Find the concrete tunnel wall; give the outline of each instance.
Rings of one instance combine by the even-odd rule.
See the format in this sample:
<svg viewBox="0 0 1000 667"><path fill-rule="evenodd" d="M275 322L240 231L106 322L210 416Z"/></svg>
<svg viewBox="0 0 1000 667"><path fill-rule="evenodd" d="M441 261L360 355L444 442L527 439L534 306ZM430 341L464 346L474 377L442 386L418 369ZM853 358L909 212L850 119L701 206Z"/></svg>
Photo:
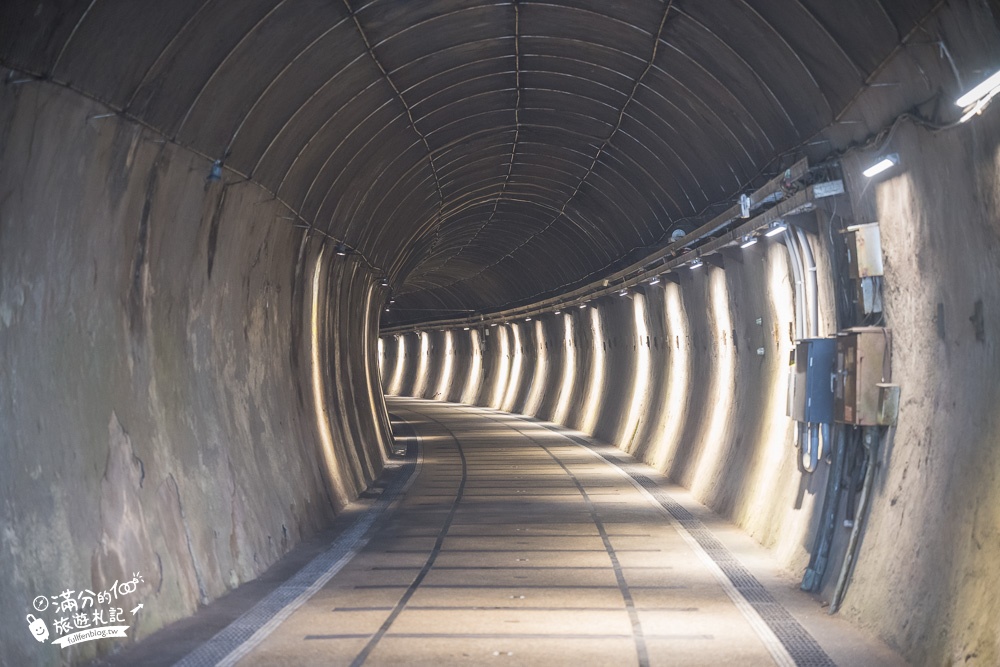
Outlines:
<svg viewBox="0 0 1000 667"><path fill-rule="evenodd" d="M886 272L884 294L887 323L894 331L892 380L903 387L898 426L888 431L876 475L874 500L853 578L841 613L888 642L916 665L1000 663L999 601L995 593L1000 576L1000 370L996 341L1000 296L1000 126L996 115L960 129L932 131L904 121L894 132L892 149L899 152L901 169L872 182L859 173L876 159L875 150L858 150L843 159L848 193L818 213L820 235L809 235L820 266L820 336L836 333L834 270L830 262L831 229L876 220L880 223ZM680 269L680 284L664 283L627 298L608 296L586 308L478 330L438 330L382 336L381 375L387 393L488 406L551 420L596 436L651 464L768 547L793 576L800 576L808 561L829 467L824 462L812 476L799 473L794 458L792 421L785 416L789 329L794 317L791 277L783 243L767 238L721 268ZM839 528L821 596L829 600L843 556L847 530Z"/></svg>
<svg viewBox="0 0 1000 667"><path fill-rule="evenodd" d="M98 118L104 107L63 88L43 85L0 88L0 359L0 435L5 453L0 472L0 625L20 629L30 610L13 602L68 589L98 591L141 572L144 612L128 635L140 638L258 575L301 540L322 528L379 473L390 440L375 364L379 300L372 276L357 262L336 257L330 248L284 219L288 214L265 190L223 174L221 181L206 181L212 162L119 118ZM0 665L77 663L92 657L93 641L65 649L39 646L29 633L11 631L0 649Z"/></svg>

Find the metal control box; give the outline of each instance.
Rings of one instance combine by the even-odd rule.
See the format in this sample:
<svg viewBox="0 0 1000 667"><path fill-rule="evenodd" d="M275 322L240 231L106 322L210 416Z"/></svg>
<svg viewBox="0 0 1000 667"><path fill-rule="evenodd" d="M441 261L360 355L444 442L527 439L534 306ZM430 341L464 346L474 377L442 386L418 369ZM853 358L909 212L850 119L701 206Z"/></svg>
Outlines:
<svg viewBox="0 0 1000 667"><path fill-rule="evenodd" d="M791 417L797 421L815 423L832 423L834 418L834 400L833 377L835 371L836 351L837 346L835 338L800 339L796 344L793 392L791 404Z"/></svg>
<svg viewBox="0 0 1000 667"><path fill-rule="evenodd" d="M856 425L873 426L883 423L879 418L882 390L881 385L891 382L891 348L892 338L890 329L879 327L858 327L839 333L836 340L836 376L834 400L834 417L837 422Z"/></svg>
<svg viewBox="0 0 1000 667"><path fill-rule="evenodd" d="M879 225L878 222L848 227L847 232L850 277L854 279L860 279L880 276L884 273Z"/></svg>

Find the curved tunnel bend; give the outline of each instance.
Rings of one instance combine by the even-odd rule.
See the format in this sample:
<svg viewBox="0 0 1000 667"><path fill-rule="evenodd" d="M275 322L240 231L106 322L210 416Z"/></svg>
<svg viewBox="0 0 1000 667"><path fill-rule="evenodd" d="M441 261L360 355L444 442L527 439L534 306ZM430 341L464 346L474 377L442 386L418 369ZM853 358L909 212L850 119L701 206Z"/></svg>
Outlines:
<svg viewBox="0 0 1000 667"><path fill-rule="evenodd" d="M427 456L440 450L431 418L469 420L470 470L522 455L546 462L545 493L575 497L569 524L591 535L618 510L570 475L586 449L514 416L403 400L403 396L482 407L547 420L628 454L746 533L817 596L791 596L788 578L775 580L782 606L832 604L855 625L917 664L1000 664L995 581L1000 581L997 318L1000 306L1000 131L988 84L968 106L952 103L999 68L1000 10L993 0L858 0L842 7L815 0L572 2L324 2L187 0L170 3L40 1L0 6L0 368L0 664L56 664L103 660L247 586L337 528L348 534L358 512L393 525L440 520L433 496L405 494L395 515L381 485L399 477L399 429L388 413L409 410ZM854 427L845 413L799 426L789 375L807 359L796 341L831 337L857 326L877 326L887 356L871 381L900 388L895 425ZM622 605L606 650L642 659L645 613L625 557L609 570ZM136 603L124 638L56 640L109 625L110 593L134 579ZM483 449L492 419L524 433L515 453ZM637 515L660 511L659 538L680 524L627 484ZM496 519L482 486L471 485L452 518L484 508ZM555 510L542 496L528 504L513 487L506 503L530 513ZM449 462L421 467L414 490L455 469ZM348 575L388 556L365 551L343 571ZM612 520L601 558L614 563L619 545ZM863 170L889 155L888 170L869 178ZM426 578L446 575L435 561Z"/></svg>

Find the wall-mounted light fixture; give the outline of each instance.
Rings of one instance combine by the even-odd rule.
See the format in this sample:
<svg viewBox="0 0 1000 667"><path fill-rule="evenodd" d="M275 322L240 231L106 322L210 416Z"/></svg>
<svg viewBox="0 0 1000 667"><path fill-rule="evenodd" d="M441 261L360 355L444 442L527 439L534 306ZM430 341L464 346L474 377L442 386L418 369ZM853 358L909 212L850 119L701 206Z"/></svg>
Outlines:
<svg viewBox="0 0 1000 667"><path fill-rule="evenodd" d="M381 287L387 288L390 286L390 282L388 278L386 277L382 277L380 283Z"/></svg>
<svg viewBox="0 0 1000 667"><path fill-rule="evenodd" d="M523 320L526 322L531 321L532 319L531 317L527 317Z"/></svg>
<svg viewBox="0 0 1000 667"><path fill-rule="evenodd" d="M581 303L578 307L580 308L578 309L583 309L587 308L587 303Z"/></svg>
<svg viewBox="0 0 1000 667"><path fill-rule="evenodd" d="M649 280L647 284L651 286L654 286L660 283L661 279L660 280L660 276L656 276Z"/></svg>
<svg viewBox="0 0 1000 667"><path fill-rule="evenodd" d="M772 237L785 232L787 228L787 224L782 220L776 220L771 222L766 233L765 231L765 237Z"/></svg>
<svg viewBox="0 0 1000 667"><path fill-rule="evenodd" d="M700 258L695 258L689 265L691 269L696 269L702 267L704 263Z"/></svg>
<svg viewBox="0 0 1000 667"><path fill-rule="evenodd" d="M629 292L627 288L622 288L624 289L620 290L619 295L620 297L624 297L628 296Z"/></svg>
<svg viewBox="0 0 1000 667"><path fill-rule="evenodd" d="M464 327L463 330L465 331L469 331L470 329L470 327Z"/></svg>
<svg viewBox="0 0 1000 667"><path fill-rule="evenodd" d="M334 251L336 255L341 256L345 256L349 254L350 250L345 243L342 241L336 244Z"/></svg>
<svg viewBox="0 0 1000 667"><path fill-rule="evenodd" d="M217 181L221 179L223 162L222 159L216 159L213 163L210 169L209 177L208 175L207 180L209 181Z"/></svg>
<svg viewBox="0 0 1000 667"><path fill-rule="evenodd" d="M754 245L758 242L758 238L752 234L747 234L742 237L741 241L740 248L743 249L750 247Z"/></svg>
<svg viewBox="0 0 1000 667"><path fill-rule="evenodd" d="M877 162L863 171L863 175L868 178L871 178L891 168L899 162L899 155L894 153L885 156Z"/></svg>
<svg viewBox="0 0 1000 667"><path fill-rule="evenodd" d="M994 96L1000 93L1000 71L998 71L979 84L970 91L958 98L954 104L966 110L959 122L965 122L973 116L982 112L990 102Z"/></svg>
<svg viewBox="0 0 1000 667"><path fill-rule="evenodd" d="M561 313L561 311L559 310L555 310L553 314L556 315L560 315Z"/></svg>

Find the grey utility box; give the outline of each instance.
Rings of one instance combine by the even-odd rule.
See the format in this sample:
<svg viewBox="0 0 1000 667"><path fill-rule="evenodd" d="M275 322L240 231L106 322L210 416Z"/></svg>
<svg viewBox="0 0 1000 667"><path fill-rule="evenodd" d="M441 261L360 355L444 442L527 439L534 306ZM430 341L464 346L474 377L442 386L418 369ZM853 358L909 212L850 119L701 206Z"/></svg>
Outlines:
<svg viewBox="0 0 1000 667"><path fill-rule="evenodd" d="M834 401L833 380L836 358L836 339L832 338L802 339L796 343L794 388L791 406L791 417L797 421L815 423L832 423L834 415Z"/></svg>
<svg viewBox="0 0 1000 667"><path fill-rule="evenodd" d="M836 422L865 426L883 425L894 421L899 398L898 389L891 385L891 359L892 339L891 330L879 327L857 327L841 332L837 338L837 377L835 401Z"/></svg>

